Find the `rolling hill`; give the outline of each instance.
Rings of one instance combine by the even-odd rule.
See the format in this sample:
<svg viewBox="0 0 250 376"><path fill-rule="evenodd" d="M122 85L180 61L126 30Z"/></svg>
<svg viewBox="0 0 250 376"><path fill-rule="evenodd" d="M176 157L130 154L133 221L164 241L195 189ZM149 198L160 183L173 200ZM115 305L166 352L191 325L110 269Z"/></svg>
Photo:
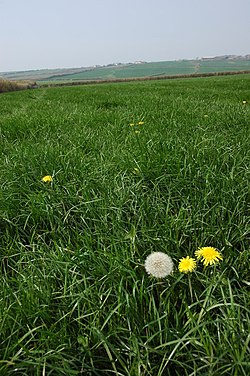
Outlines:
<svg viewBox="0 0 250 376"><path fill-rule="evenodd" d="M35 80L41 83L69 82L95 80L109 80L135 78L168 76L177 75L212 73L227 72L246 71L250 70L250 55L243 56L227 55L226 56L210 57L198 59L154 62L143 62L110 64L103 66L96 66L76 68L47 69L17 72L6 72L0 73L0 77L10 80Z"/></svg>

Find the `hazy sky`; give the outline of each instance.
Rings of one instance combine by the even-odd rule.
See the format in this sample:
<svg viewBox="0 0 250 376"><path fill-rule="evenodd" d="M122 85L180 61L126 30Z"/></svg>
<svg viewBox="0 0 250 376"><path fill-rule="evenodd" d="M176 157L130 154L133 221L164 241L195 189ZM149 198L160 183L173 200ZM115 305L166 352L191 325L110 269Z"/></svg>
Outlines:
<svg viewBox="0 0 250 376"><path fill-rule="evenodd" d="M139 60L153 61L170 60L229 54L237 54L241 55L250 54L250 0L0 0L0 71L22 70L48 68L67 67L75 67L122 62L131 62Z"/></svg>

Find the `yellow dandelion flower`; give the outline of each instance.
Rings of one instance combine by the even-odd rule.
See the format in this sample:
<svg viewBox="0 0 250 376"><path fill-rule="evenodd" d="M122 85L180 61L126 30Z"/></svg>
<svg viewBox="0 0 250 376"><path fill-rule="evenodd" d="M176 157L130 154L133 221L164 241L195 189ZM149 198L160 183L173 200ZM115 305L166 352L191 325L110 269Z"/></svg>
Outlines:
<svg viewBox="0 0 250 376"><path fill-rule="evenodd" d="M43 182L50 183L54 180L53 179L51 175L47 175L43 177L42 180Z"/></svg>
<svg viewBox="0 0 250 376"><path fill-rule="evenodd" d="M133 133L138 134L141 132L138 130L137 130Z"/></svg>
<svg viewBox="0 0 250 376"><path fill-rule="evenodd" d="M145 123L143 121L139 121L138 124L139 125L143 125Z"/></svg>
<svg viewBox="0 0 250 376"><path fill-rule="evenodd" d="M196 265L196 262L194 258L191 258L188 256L184 258L181 258L179 263L178 268L180 272L185 273L191 272L195 269Z"/></svg>
<svg viewBox="0 0 250 376"><path fill-rule="evenodd" d="M245 100L243 100L242 103L245 104L248 102Z"/></svg>
<svg viewBox="0 0 250 376"><path fill-rule="evenodd" d="M199 248L196 252L195 250L195 254L198 260L201 259L202 263L203 261L204 266L213 265L223 259L223 258L220 252L215 249L217 248L211 247L201 247L203 248Z"/></svg>
<svg viewBox="0 0 250 376"><path fill-rule="evenodd" d="M131 123L129 124L131 127L135 125L134 123Z"/></svg>
<svg viewBox="0 0 250 376"><path fill-rule="evenodd" d="M133 174L138 175L140 172L139 168L137 168L135 167L132 171Z"/></svg>

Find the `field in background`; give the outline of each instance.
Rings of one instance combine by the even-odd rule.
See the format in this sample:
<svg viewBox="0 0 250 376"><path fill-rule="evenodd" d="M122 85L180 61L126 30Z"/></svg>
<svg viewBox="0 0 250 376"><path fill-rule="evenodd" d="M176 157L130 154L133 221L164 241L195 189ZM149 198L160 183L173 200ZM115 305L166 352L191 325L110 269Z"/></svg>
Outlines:
<svg viewBox="0 0 250 376"><path fill-rule="evenodd" d="M54 76L51 77L51 81L68 80L74 81L81 80L89 80L93 79L97 80L120 79L146 77L150 77L180 75L209 73L220 72L233 71L250 70L250 60L240 61L234 61L222 60L214 61L210 60L206 61L200 61L184 60L182 61L177 61L161 62L149 63L133 64L126 66L119 66L102 67L84 71L68 75Z"/></svg>
<svg viewBox="0 0 250 376"><path fill-rule="evenodd" d="M0 162L0 259L1 263L0 316L0 375L68 375L170 376L221 375L248 376L249 372L249 174L249 120L250 116L249 75L236 76L169 80L40 89L2 94L0 98L1 157ZM217 266L204 268L200 264L192 275L181 274L177 269L179 257L193 256L196 248L213 245L223 253L223 260ZM157 280L145 273L144 260L153 251L164 251L174 259L174 273L164 280ZM50 184L41 181L46 174L54 178Z"/></svg>
<svg viewBox="0 0 250 376"><path fill-rule="evenodd" d="M244 58L234 57L236 58L223 58L202 60L182 60L178 61L146 62L123 64L111 64L108 66L101 66L80 68L48 69L19 72L12 72L0 73L3 78L10 80L31 80L36 81L41 84L44 83L69 82L95 80L109 80L135 78L152 77L158 77L178 75L199 74L225 72L250 71L250 59L246 57Z"/></svg>

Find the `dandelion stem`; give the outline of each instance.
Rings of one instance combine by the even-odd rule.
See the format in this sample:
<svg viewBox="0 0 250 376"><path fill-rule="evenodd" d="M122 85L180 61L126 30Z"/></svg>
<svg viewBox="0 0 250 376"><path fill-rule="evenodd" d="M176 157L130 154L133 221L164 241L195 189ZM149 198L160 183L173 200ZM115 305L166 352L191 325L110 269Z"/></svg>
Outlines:
<svg viewBox="0 0 250 376"><path fill-rule="evenodd" d="M191 276L189 273L188 278L189 288L191 301L193 304L193 294L191 280Z"/></svg>

